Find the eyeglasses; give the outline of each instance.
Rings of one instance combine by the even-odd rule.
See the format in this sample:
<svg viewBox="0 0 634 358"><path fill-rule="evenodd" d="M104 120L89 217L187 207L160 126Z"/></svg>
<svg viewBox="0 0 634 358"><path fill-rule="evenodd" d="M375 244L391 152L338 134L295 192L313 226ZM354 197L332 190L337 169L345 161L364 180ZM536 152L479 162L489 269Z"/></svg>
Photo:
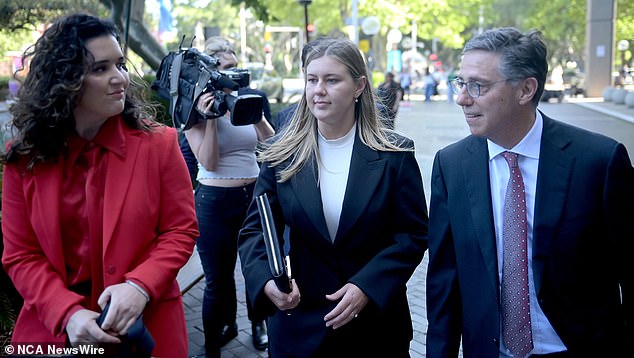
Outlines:
<svg viewBox="0 0 634 358"><path fill-rule="evenodd" d="M507 81L507 79L492 82L485 84L481 84L477 82L472 81L466 82L460 79L456 78L456 79L450 81L450 85L455 93L460 93L465 86L469 96L475 99L479 97L481 93L481 87L489 87L494 85L494 84Z"/></svg>

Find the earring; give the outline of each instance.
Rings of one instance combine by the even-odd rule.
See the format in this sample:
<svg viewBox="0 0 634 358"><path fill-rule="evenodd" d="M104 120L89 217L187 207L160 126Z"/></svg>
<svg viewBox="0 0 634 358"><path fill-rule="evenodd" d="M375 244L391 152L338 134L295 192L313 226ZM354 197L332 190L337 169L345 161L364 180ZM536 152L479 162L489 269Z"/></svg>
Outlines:
<svg viewBox="0 0 634 358"><path fill-rule="evenodd" d="M359 99L357 98L359 97L355 98L354 102L357 103L358 103Z"/></svg>

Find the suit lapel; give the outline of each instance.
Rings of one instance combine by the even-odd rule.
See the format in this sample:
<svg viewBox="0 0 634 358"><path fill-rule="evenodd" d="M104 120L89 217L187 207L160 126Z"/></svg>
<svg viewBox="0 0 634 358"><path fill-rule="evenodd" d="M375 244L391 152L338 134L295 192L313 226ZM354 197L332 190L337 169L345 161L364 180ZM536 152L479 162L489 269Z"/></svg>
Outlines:
<svg viewBox="0 0 634 358"><path fill-rule="evenodd" d="M139 176L135 168L142 138L133 134L128 130L124 128L125 138L125 153L122 157L108 151L108 163L106 173L104 199L104 218L103 231L104 253L112 236L122 210L123 201L127 194L132 178L135 173ZM143 178L148 181L153 178ZM142 173L140 175L146 175L149 173ZM159 147L154 150L160 150Z"/></svg>
<svg viewBox="0 0 634 358"><path fill-rule="evenodd" d="M361 216L372 198L372 196L382 177L386 164L386 160L381 160L379 154L362 143L357 132L355 140L344 200L335 242L341 237L345 237L346 233Z"/></svg>
<svg viewBox="0 0 634 358"><path fill-rule="evenodd" d="M471 137L473 139L467 149L469 153L462 160L463 175L466 185L466 189L469 201L472 224L476 234L488 274L491 288L495 290L495 296L498 296L499 277L497 265L497 255L495 229L493 222L493 212L492 207L488 166L489 161L486 140L481 138Z"/></svg>
<svg viewBox="0 0 634 358"><path fill-rule="evenodd" d="M346 233L359 218L370 201L374 192L382 177L386 162L382 160L377 152L372 150L362 143L357 134L355 140L348 179L339 225L336 236L335 241L340 237L344 237ZM330 238L324 216L320 190L317 184L317 164L314 158L292 179L293 190L300 204L315 227L328 242L332 242Z"/></svg>
<svg viewBox="0 0 634 358"><path fill-rule="evenodd" d="M291 179L293 190L301 206L318 232L329 242L331 242L327 228L323 211L321 196L317 181L318 176L316 159L314 158L309 162Z"/></svg>
<svg viewBox="0 0 634 358"><path fill-rule="evenodd" d="M565 149L570 142L570 138L560 128L555 121L547 117L542 113L544 123L541 144L535 201L533 239L533 269L536 289L539 293L544 270L554 238L554 231L561 217L566 199L571 175L574 164L574 158L566 153Z"/></svg>

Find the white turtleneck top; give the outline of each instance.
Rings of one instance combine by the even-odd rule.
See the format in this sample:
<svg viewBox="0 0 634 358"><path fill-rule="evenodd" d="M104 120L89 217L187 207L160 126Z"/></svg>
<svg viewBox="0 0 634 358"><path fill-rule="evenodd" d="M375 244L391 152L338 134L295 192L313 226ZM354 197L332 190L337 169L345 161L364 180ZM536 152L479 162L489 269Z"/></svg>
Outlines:
<svg viewBox="0 0 634 358"><path fill-rule="evenodd" d="M329 140L324 137L319 133L318 143L320 160L319 167L319 182L324 215L330 237L334 241L338 227L347 184L356 129L356 123L347 134L340 138Z"/></svg>

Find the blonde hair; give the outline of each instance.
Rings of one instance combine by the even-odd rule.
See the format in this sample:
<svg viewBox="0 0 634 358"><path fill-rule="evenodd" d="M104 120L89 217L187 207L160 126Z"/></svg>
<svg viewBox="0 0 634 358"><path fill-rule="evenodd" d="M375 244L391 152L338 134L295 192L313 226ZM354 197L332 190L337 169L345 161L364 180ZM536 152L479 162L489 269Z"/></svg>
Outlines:
<svg viewBox="0 0 634 358"><path fill-rule="evenodd" d="M235 55L235 51L233 45L225 38L221 36L212 36L205 41L205 47L204 52L214 57L218 53L229 53Z"/></svg>
<svg viewBox="0 0 634 358"><path fill-rule="evenodd" d="M364 77L369 81L355 104L355 117L359 137L364 144L376 151L412 151L413 147L404 147L393 132L383 126L381 116L377 111L377 106L364 59L356 45L347 39L338 39L325 38L312 42L306 54L304 66L306 67L315 59L327 56L345 65L355 82ZM261 145L258 152L258 159L273 167L289 162L279 173L277 180L281 183L286 181L298 172L310 161L314 158L318 158L318 140L317 119L308 108L305 91L290 122L281 133L278 140L272 143Z"/></svg>

